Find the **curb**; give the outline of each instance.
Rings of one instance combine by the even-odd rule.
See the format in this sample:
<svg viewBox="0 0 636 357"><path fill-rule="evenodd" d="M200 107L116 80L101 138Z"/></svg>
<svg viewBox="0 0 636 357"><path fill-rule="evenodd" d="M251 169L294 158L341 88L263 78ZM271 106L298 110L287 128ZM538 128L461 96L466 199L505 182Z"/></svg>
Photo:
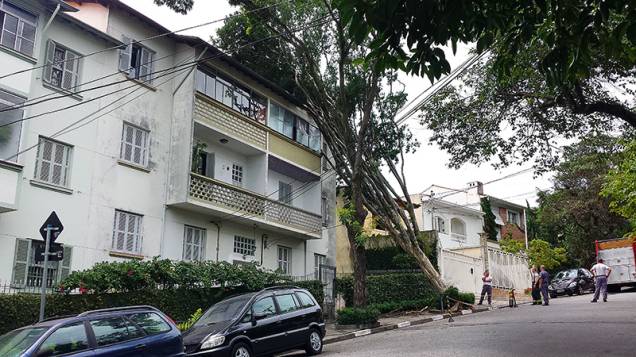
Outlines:
<svg viewBox="0 0 636 357"><path fill-rule="evenodd" d="M420 325L449 318L452 316L447 313L442 315L437 315L422 319L410 321L406 321L395 324L385 325L376 328L360 330L330 338L328 337L324 339L323 344L330 344L374 334L407 327L411 326ZM462 315L474 314L483 312L494 311L487 309L474 311L470 310L462 310L461 312L451 315L454 317Z"/></svg>

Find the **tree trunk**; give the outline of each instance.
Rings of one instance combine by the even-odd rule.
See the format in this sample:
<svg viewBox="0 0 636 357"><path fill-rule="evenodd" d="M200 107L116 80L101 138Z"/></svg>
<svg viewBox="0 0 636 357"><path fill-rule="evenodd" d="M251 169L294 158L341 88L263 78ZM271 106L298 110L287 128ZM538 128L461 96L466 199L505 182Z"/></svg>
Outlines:
<svg viewBox="0 0 636 357"><path fill-rule="evenodd" d="M350 248L350 252L353 268L353 303L354 307L359 307L366 306L368 302L367 277L367 260L365 247L360 245L356 242L355 235L351 234L351 230L347 227L349 241L351 246Z"/></svg>

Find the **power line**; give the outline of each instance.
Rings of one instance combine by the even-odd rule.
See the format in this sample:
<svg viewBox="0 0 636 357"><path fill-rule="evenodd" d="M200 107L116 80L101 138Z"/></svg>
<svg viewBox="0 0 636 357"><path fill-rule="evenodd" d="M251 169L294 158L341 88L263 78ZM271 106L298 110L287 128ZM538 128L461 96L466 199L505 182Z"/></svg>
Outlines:
<svg viewBox="0 0 636 357"><path fill-rule="evenodd" d="M2 124L0 128L17 123L62 111L83 105L108 96L119 93L123 90L126 90L139 85L137 83L147 84L153 80L159 78L181 71L187 70L201 62L225 56L228 54L222 52L203 58L197 59L193 61L180 64L166 69L153 72L153 74L162 73L161 75L141 80L134 80L136 83L122 89L117 89L102 95L90 99L84 100L82 102L60 108L16 120ZM300 31L324 24L326 16L312 22L308 25L292 30L295 32ZM231 52L235 52L246 47L278 37L282 35L274 35L242 45ZM115 82L100 86L98 87L103 88L125 82L129 82L131 79L126 79L122 81ZM63 97L73 96L71 94L67 94L62 96Z"/></svg>
<svg viewBox="0 0 636 357"><path fill-rule="evenodd" d="M172 31L165 32L160 34L148 37L143 39L129 42L132 44L137 44L154 39L166 36L171 35L201 27L208 26L212 24L225 21L235 17L277 6L283 3L282 1L256 9L246 11L242 13L236 13L225 17L200 24ZM76 58L62 61L56 61L55 64L62 64L68 61L72 61L77 60L116 49L119 49L123 46L118 45L88 53L84 55L78 55ZM45 65L36 66L26 69L17 71L0 76L0 79L2 79L19 74L29 72L38 69L44 68L48 66L52 66L54 64L43 64Z"/></svg>

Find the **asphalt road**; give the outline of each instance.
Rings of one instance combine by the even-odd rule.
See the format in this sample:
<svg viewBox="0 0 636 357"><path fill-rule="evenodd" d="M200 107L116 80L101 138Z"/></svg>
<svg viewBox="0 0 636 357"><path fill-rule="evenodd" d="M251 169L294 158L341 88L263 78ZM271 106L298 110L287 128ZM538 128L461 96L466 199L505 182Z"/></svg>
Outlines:
<svg viewBox="0 0 636 357"><path fill-rule="evenodd" d="M500 356L636 356L636 290L609 296L609 302L592 304L590 294L571 297L561 297L551 300L550 307L525 305L515 309L507 309L458 317L451 324L446 320L358 338L325 346L323 356L483 356L487 357Z"/></svg>

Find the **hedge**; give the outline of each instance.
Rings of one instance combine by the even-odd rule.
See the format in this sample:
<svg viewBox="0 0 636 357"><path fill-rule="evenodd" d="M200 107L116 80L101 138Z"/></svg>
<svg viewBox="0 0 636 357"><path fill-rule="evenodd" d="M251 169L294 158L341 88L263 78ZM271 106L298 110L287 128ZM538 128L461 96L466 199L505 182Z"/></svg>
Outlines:
<svg viewBox="0 0 636 357"><path fill-rule="evenodd" d="M140 305L150 305L158 308L176 321L186 321L199 308L205 310L215 303L230 295L246 292L250 289L240 288L211 288L189 289L148 289L117 293L83 294L68 295L64 294L55 294L47 296L46 317L72 315L89 310L121 306ZM39 294L22 294L4 295L0 294L0 335L16 328L31 324L37 321L39 312ZM318 281L295 282L293 285L309 290L321 304L324 298L322 284Z"/></svg>
<svg viewBox="0 0 636 357"><path fill-rule="evenodd" d="M380 315L380 311L374 308L368 307L366 308L344 308L338 311L337 323L341 325L349 325L368 324L375 323Z"/></svg>
<svg viewBox="0 0 636 357"><path fill-rule="evenodd" d="M369 296L368 304L372 304L400 301L419 300L433 298L437 295L427 278L422 273L397 273L393 274L373 275L368 277L367 287ZM342 294L347 306L353 306L353 277L337 278L335 286L337 294Z"/></svg>

